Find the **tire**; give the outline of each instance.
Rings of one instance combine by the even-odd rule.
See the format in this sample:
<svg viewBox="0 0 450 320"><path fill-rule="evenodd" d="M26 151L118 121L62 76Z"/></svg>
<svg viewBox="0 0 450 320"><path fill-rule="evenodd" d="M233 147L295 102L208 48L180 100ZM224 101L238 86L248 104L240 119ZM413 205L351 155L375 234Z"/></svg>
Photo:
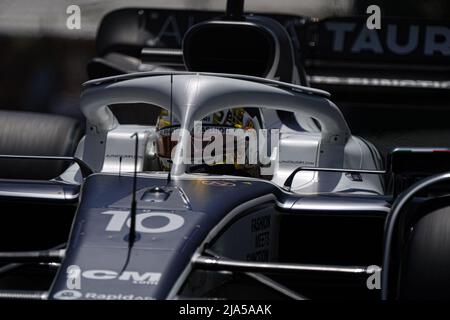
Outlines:
<svg viewBox="0 0 450 320"><path fill-rule="evenodd" d="M406 254L403 266L399 291L401 299L428 299L433 300L450 299L450 207L445 207L433 211L420 219L414 226L406 247Z"/></svg>
<svg viewBox="0 0 450 320"><path fill-rule="evenodd" d="M25 155L58 156L72 156L75 151L83 132L80 122L74 119L58 115L46 114L28 112L4 111L0 111L0 154ZM10 160L0 159L0 178L7 179L28 179L47 180L59 176L68 164L62 161L20 160Z"/></svg>

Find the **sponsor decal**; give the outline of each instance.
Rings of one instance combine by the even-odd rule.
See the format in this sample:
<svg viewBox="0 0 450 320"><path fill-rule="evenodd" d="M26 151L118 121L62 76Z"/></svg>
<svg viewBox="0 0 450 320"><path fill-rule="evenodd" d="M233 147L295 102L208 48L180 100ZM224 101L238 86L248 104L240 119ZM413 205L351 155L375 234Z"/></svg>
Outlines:
<svg viewBox="0 0 450 320"><path fill-rule="evenodd" d="M53 297L54 299L63 300L73 300L80 299L83 295L80 291L67 289L68 290L62 290L56 293Z"/></svg>
<svg viewBox="0 0 450 320"><path fill-rule="evenodd" d="M149 296L145 296L130 294L113 293L115 294L108 293L104 293L90 292L83 293L78 291L72 290L63 290L54 294L53 298L59 300L74 300L78 299L89 300L154 300L154 298Z"/></svg>
<svg viewBox="0 0 450 320"><path fill-rule="evenodd" d="M272 222L271 224L272 216L270 215L260 215L262 216L257 216L251 219L250 224L250 232L253 239L253 246L252 251L247 253L246 259L250 261L268 261L270 256L271 238L271 230Z"/></svg>
<svg viewBox="0 0 450 320"><path fill-rule="evenodd" d="M88 292L86 293L85 293L83 298L87 300L93 299L98 300L154 300L154 298L149 296L143 296L131 294L120 294L100 293Z"/></svg>
<svg viewBox="0 0 450 320"><path fill-rule="evenodd" d="M81 289L81 279L100 280L113 280L128 281L134 284L143 285L158 285L160 279L162 274L158 272L142 272L125 270L119 273L117 271L105 269L93 269L81 271L80 267L76 265L70 265L66 270L67 279L66 282L66 286L67 290L61 291L60 294L68 297L77 296L78 291L73 289ZM76 270L76 281L74 282L73 270Z"/></svg>
<svg viewBox="0 0 450 320"><path fill-rule="evenodd" d="M104 156L107 158L114 158L121 159L119 158L126 159L135 159L136 156L135 155L127 154L108 154ZM137 155L138 159L142 159L145 158L141 155Z"/></svg>
<svg viewBox="0 0 450 320"><path fill-rule="evenodd" d="M352 181L355 182L362 182L363 180L362 176L360 175L362 174L356 173L345 173L346 178L347 178Z"/></svg>
<svg viewBox="0 0 450 320"><path fill-rule="evenodd" d="M394 20L382 21L378 28L369 29L363 21L357 21L347 18L332 20L334 19L330 19L324 23L319 37L321 53L364 54L390 55L403 57L408 56L419 58L425 57L442 58L446 58L450 57L450 28L446 22L440 25L433 22L428 25L417 21L408 21L402 20L398 22Z"/></svg>
<svg viewBox="0 0 450 320"><path fill-rule="evenodd" d="M228 181L224 181L208 180L203 180L201 183L204 185L212 186L223 187L232 187L236 186L236 184L232 182Z"/></svg>
<svg viewBox="0 0 450 320"><path fill-rule="evenodd" d="M405 79L381 78L373 78L351 77L325 76L321 76L316 75L312 76L308 76L308 78L312 83L333 85L334 84L344 85L361 86L369 86L380 87L385 86L390 87L409 88L442 89L446 89L450 88L450 81L425 80Z"/></svg>
<svg viewBox="0 0 450 320"><path fill-rule="evenodd" d="M146 272L142 273L135 271L124 271L120 273L110 270L96 269L98 270L87 270L82 272L82 277L86 279L97 280L113 280L115 279L123 281L130 281L134 284L147 285L158 285L161 275L161 273L150 272Z"/></svg>

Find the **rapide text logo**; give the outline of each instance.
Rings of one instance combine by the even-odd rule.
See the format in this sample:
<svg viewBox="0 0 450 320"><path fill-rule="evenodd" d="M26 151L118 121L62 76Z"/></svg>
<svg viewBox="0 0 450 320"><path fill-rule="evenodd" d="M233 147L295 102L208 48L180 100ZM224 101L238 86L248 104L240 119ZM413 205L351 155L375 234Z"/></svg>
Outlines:
<svg viewBox="0 0 450 320"><path fill-rule="evenodd" d="M53 295L53 298L59 300L75 300L79 299L86 300L154 300L154 298L149 296L143 296L131 294L120 294L103 293L89 292L83 293L79 291L73 290L61 290Z"/></svg>

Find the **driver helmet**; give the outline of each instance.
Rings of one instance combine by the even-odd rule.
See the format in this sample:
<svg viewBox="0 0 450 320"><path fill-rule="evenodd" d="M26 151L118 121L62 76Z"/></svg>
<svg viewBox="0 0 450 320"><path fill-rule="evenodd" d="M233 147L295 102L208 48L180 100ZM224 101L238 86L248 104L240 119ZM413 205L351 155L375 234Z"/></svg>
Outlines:
<svg viewBox="0 0 450 320"><path fill-rule="evenodd" d="M192 140L191 143L191 157L201 157L202 161L201 165L195 164L191 162L191 171L199 172L193 168L201 168L206 172L212 172L217 171L218 167L224 168L227 167L226 171L230 173L230 164L225 162L230 153L234 160L232 166L234 170L243 171L244 175L248 175L255 176L258 164L238 163L237 158L237 145L235 142L231 148L226 146L227 136L237 131L227 129L258 130L261 126L261 118L257 109L253 108L238 108L226 109L216 112L205 117L201 120L202 130L202 135L200 136L202 149L200 150L195 149L194 139L198 139L198 136L194 134L194 129L191 133ZM161 167L165 170L170 170L171 158L173 149L177 143L176 139L172 139L172 135L181 127L177 119L173 119L171 124L170 114L167 110L162 109L157 120L156 129L158 134L158 138L156 144L156 149ZM223 152L222 156L216 157L214 162L209 161L209 166L214 168L205 167L204 148L213 142L207 137L206 132L213 132L222 134L223 148ZM246 146L246 156L248 154L247 145ZM236 141L234 137L232 141Z"/></svg>

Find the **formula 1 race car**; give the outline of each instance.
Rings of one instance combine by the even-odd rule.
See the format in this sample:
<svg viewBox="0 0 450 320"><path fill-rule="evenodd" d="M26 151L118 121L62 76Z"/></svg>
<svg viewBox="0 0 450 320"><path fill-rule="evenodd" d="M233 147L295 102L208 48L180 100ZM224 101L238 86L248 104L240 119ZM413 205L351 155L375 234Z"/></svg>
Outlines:
<svg viewBox="0 0 450 320"><path fill-rule="evenodd" d="M133 61L120 54L95 59L89 67L90 74L103 76L84 83L79 107L86 118L86 132L75 149L68 142L78 141L79 132L72 123L48 118L37 118L52 130L52 139L66 150L55 155L0 155L2 168L28 167L38 172L55 163L65 170L55 178L47 180L0 179L0 205L2 216L0 239L0 299L106 299L110 300L185 299L396 299L447 298L450 293L450 260L446 254L450 247L449 190L450 148L397 147L385 159L371 142L352 134L346 120L327 92L309 87L291 38L282 25L270 17L242 14L243 1L229 1L226 16L193 25L183 36L182 51L184 70L166 62L178 55L169 50L146 50L145 55L157 55L165 64L154 64L151 71L129 73L124 65ZM120 119L144 106L150 108L156 123L147 124L136 118L129 123ZM10 112L8 123L30 127L31 123ZM32 141L33 130L24 130L26 141ZM103 21L113 21L118 14L111 14ZM102 28L99 34L116 36ZM134 14L142 15L142 10L133 10Z"/></svg>

